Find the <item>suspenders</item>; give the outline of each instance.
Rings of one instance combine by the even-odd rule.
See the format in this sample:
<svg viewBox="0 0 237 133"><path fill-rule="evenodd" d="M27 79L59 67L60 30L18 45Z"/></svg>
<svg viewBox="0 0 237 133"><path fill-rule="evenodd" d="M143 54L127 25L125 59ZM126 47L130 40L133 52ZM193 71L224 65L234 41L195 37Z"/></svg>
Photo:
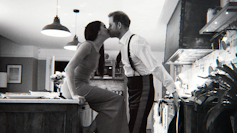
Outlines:
<svg viewBox="0 0 237 133"><path fill-rule="evenodd" d="M131 35L129 39L127 51L128 53L128 58L131 66L134 71L134 77L135 75L135 71L138 72L139 75L141 76L139 72L137 71L131 58L130 51L130 44L131 38L136 34L132 34L134 35Z"/></svg>
<svg viewBox="0 0 237 133"><path fill-rule="evenodd" d="M131 58L130 51L130 44L131 38L136 34L134 34L130 36L127 49L128 57L130 64L133 70L136 71L136 69L133 62Z"/></svg>
<svg viewBox="0 0 237 133"><path fill-rule="evenodd" d="M127 51L128 55L129 62L131 66L131 67L134 71L134 77L135 75L135 71L138 72L139 75L141 76L139 72L137 71L131 58L130 51L130 44L131 38L136 34L132 34L134 35L131 35L129 39ZM116 58L116 59L117 65L116 63L116 68L119 68L119 64L121 60L121 50Z"/></svg>

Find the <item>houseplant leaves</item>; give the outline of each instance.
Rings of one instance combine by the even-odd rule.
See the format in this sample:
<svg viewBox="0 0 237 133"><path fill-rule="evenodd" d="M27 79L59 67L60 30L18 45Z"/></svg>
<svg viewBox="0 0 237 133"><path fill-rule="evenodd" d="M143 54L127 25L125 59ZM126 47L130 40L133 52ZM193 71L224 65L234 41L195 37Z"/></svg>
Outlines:
<svg viewBox="0 0 237 133"><path fill-rule="evenodd" d="M206 97L202 104L203 105L217 100L217 102L214 106L209 109L206 115L205 119L206 125L206 129L210 129L209 128L214 122L219 115L224 111L228 111L234 112L237 108L237 69L235 65L231 62L232 69L228 66L224 64L222 65L217 59L216 61L217 65L217 69L216 73L213 74L206 77L200 77L203 78L208 79L212 81L211 84L206 84L201 87L198 87L199 90L197 92L195 96L196 100L202 97Z"/></svg>

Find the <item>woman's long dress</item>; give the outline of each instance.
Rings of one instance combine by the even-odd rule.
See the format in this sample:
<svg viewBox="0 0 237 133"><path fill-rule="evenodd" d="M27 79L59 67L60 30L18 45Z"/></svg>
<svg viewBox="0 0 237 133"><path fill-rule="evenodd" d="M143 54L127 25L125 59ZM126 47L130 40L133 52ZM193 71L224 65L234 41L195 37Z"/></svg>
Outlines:
<svg viewBox="0 0 237 133"><path fill-rule="evenodd" d="M94 71L97 68L100 55L95 49L94 44L93 46L92 42L87 45L92 45L91 54L85 57L83 61L78 65L74 72L75 74L75 82L76 88L77 89L73 90L74 94L77 94L85 97L86 100L92 109L98 112L98 116L97 114L95 121L96 119L97 131L100 133L129 133L129 131L127 119L126 115L124 98L123 97L119 95L104 89L98 88L99 87L89 85L90 76Z"/></svg>

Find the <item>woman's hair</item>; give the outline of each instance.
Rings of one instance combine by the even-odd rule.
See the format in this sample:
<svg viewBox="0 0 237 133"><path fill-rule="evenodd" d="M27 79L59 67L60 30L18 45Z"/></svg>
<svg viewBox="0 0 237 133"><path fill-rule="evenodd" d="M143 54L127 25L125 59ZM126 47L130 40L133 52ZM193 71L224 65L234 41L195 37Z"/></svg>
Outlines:
<svg viewBox="0 0 237 133"><path fill-rule="evenodd" d="M101 22L99 21L92 21L94 22L90 22L85 28L84 35L86 40L93 41L97 38L98 34L98 33L100 30Z"/></svg>
<svg viewBox="0 0 237 133"><path fill-rule="evenodd" d="M99 21L92 21L94 22L90 22L86 27L84 33L85 39L88 41L93 41L97 38L98 34L99 30L100 32L101 22ZM100 55L100 57L98 67L98 72L99 76L103 77L104 73L104 61L105 63L104 58L104 46L102 45L99 51Z"/></svg>
<svg viewBox="0 0 237 133"><path fill-rule="evenodd" d="M113 11L115 12L111 12L108 16L109 17L113 17L113 23L114 21L117 25L118 22L121 22L125 27L129 28L131 20L130 22L130 20L127 14L121 11Z"/></svg>

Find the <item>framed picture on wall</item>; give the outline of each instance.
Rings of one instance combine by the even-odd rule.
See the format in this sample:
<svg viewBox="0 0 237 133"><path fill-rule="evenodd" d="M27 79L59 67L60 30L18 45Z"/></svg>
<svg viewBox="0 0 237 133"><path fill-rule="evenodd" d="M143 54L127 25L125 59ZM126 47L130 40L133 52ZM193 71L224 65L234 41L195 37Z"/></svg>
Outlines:
<svg viewBox="0 0 237 133"><path fill-rule="evenodd" d="M21 83L22 77L22 65L7 65L7 71L8 83Z"/></svg>

